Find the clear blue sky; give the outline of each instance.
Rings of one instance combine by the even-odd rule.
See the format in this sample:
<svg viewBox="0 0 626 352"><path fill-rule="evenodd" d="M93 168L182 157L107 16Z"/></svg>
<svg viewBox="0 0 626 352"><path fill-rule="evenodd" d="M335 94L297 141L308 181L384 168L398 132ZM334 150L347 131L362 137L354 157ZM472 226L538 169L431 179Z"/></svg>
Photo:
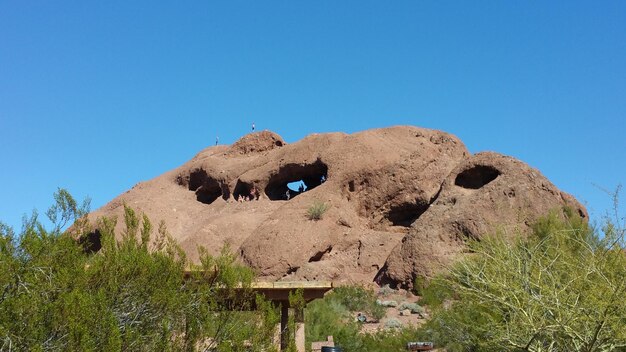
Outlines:
<svg viewBox="0 0 626 352"><path fill-rule="evenodd" d="M248 131L253 120L259 129L272 129L291 143L311 133L333 131L351 132L401 123L449 131L461 138L472 152L491 150L514 156L541 170L556 186L577 196L596 216L610 208L610 199L593 184L612 190L626 178L626 1L396 1L173 1L0 1L0 219L18 228L23 214L37 208L43 215L57 187L67 188L76 198L91 196L94 209L136 184L180 165L219 137L221 143L232 143Z"/></svg>

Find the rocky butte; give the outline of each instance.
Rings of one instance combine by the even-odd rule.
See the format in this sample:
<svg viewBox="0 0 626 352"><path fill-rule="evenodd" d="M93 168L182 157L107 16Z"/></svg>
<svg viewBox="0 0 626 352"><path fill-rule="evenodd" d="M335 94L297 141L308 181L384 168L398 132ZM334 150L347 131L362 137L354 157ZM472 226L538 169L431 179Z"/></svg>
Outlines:
<svg viewBox="0 0 626 352"><path fill-rule="evenodd" d="M587 218L585 208L571 196L559 190L537 170L514 158L492 152L470 153L457 137L441 131L407 126L398 126L347 134L341 133L313 134L293 144L286 144L278 134L267 131L248 134L232 145L220 145L206 148L185 164L147 182L141 182L90 215L92 220L102 216L115 216L122 220L124 203L148 215L154 224L164 220L170 232L193 261L198 259L197 246L203 246L211 253L217 253L226 243L264 280L332 280L336 282L365 283L375 281L409 288L417 276L430 277L464 252L466 240L497 231L515 235L526 230L533 220L551 210L567 206ZM309 220L307 211L317 201L330 206L319 221ZM287 200L288 183L301 180L307 185L305 192L291 191ZM257 191L259 200L236 201Z"/></svg>

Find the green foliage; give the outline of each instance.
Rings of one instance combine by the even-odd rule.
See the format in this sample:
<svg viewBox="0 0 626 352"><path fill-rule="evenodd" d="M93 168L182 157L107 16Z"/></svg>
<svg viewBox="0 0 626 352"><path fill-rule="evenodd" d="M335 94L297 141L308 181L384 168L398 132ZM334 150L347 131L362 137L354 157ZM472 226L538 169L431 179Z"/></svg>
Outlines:
<svg viewBox="0 0 626 352"><path fill-rule="evenodd" d="M294 292L289 292L289 307L292 308L289 315L288 320L288 339L289 343L287 347L287 352L297 352L297 347L295 343L296 322L303 322L303 318L300 314L303 312L306 305L306 301L304 299L304 293L302 289L298 289Z"/></svg>
<svg viewBox="0 0 626 352"><path fill-rule="evenodd" d="M394 318L389 318L384 324L385 328L388 329L397 329L402 327L402 324L398 319Z"/></svg>
<svg viewBox="0 0 626 352"><path fill-rule="evenodd" d="M428 334L418 328L412 327L403 327L386 330L371 334L361 334L360 339L362 348L355 351L382 352L402 352L406 351L406 344L411 341L421 341L428 340ZM356 350L348 350L352 352Z"/></svg>
<svg viewBox="0 0 626 352"><path fill-rule="evenodd" d="M160 224L155 239L149 219L125 206L124 216L125 227L120 240L116 240L115 219L101 218L98 225L102 247L98 253L89 255L75 239L85 236L87 207L78 207L67 191L60 190L55 196L56 204L47 212L55 226L48 232L37 219L36 213L24 221L24 231L17 237L7 225L0 224L0 350L105 351L192 351L196 350L241 351L251 345L259 349L269 350L278 316L273 306L254 295L249 286L253 276L251 270L238 264L227 247L216 257L201 249L199 265L192 265L168 234L164 224ZM69 221L75 221L71 235L60 231ZM255 300L258 311L248 311Z"/></svg>
<svg viewBox="0 0 626 352"><path fill-rule="evenodd" d="M451 300L454 296L454 292L447 282L444 277L438 276L431 280L427 286L423 290L422 295L420 301L421 304L426 306L437 307L441 306L445 302Z"/></svg>
<svg viewBox="0 0 626 352"><path fill-rule="evenodd" d="M375 292L359 286L343 286L336 288L324 297L324 299L316 300L308 304L305 318L307 327L306 332L307 345L314 341L324 341L328 335L332 335L337 345L341 346L346 351L393 351L385 347L390 345L396 334L382 333L370 335L360 333L361 323L355 321L356 312L364 313L369 319L380 320L385 314L385 308L377 304ZM399 334L404 333L406 329L395 332ZM396 344L403 348L405 342Z"/></svg>
<svg viewBox="0 0 626 352"><path fill-rule="evenodd" d="M554 213L538 221L533 227L533 233L528 237L515 240L507 240L501 236L493 236L472 244L474 254L458 263L447 277L441 279L425 292L443 302L428 325L433 339L445 344L448 351L597 351L626 350L626 302L623 298L626 293L626 259L623 246L623 230L609 222L605 227L610 230L602 238L580 218L566 211L569 216L564 219ZM434 295L428 291L440 291Z"/></svg>
<svg viewBox="0 0 626 352"><path fill-rule="evenodd" d="M362 324L354 321L354 312L349 311L344 304L349 298L355 295L345 293L364 290L359 287L340 287L331 292L323 299L314 301L308 304L305 317L307 329L306 334L307 345L314 341L326 340L327 336L332 335L337 346L341 347L345 352L356 351L381 352L406 351L406 342L428 338L426 332L411 326L403 327L372 333L361 333ZM363 296L358 292L356 296ZM370 300L371 304L376 302Z"/></svg>
<svg viewBox="0 0 626 352"><path fill-rule="evenodd" d="M397 307L398 305L397 301L393 300L377 300L377 304L383 307Z"/></svg>
<svg viewBox="0 0 626 352"><path fill-rule="evenodd" d="M84 216L88 213L90 205L90 201L87 197L80 206L70 194L67 190L59 188L54 194L53 197L55 201L55 204L49 208L46 214L54 226L52 232L58 232L71 222L73 222Z"/></svg>
<svg viewBox="0 0 626 352"><path fill-rule="evenodd" d="M416 303L403 302L399 305L398 310L402 311L408 309L411 313L416 314L423 314L425 311L423 307Z"/></svg>
<svg viewBox="0 0 626 352"><path fill-rule="evenodd" d="M415 295L422 296L424 293L424 291L427 286L427 281L425 277L421 276L417 276L414 280L413 285L413 292Z"/></svg>
<svg viewBox="0 0 626 352"><path fill-rule="evenodd" d="M325 341L327 336L332 335L336 344L342 347L347 351L358 351L362 345L359 340L359 331L360 327L358 323L354 322L354 319L345 307L338 300L330 298L334 293L330 293L327 298L313 301L308 304L305 317L307 346L310 346L311 342L318 341Z"/></svg>
<svg viewBox="0 0 626 352"><path fill-rule="evenodd" d="M335 289L330 297L331 299L335 299L350 312L361 312L368 316L377 320L381 319L385 314L385 309L376 303L376 294L371 290L366 289L360 286L343 286Z"/></svg>
<svg viewBox="0 0 626 352"><path fill-rule="evenodd" d="M325 212L329 209L329 205L323 202L319 201L315 201L308 209L307 212L307 216L309 220L320 220Z"/></svg>

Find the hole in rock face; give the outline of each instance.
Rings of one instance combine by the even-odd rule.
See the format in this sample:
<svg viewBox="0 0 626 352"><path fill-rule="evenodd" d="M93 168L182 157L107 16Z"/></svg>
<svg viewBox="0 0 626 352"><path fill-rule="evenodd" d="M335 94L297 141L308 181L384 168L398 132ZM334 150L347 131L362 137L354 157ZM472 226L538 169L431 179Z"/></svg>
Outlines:
<svg viewBox="0 0 626 352"><path fill-rule="evenodd" d="M96 253L100 250L102 246L101 241L101 234L98 229L93 232L89 233L82 236L77 240L82 247L84 252L90 254Z"/></svg>
<svg viewBox="0 0 626 352"><path fill-rule="evenodd" d="M398 283L390 278L387 274L388 267L387 263L385 263L382 268L380 268L375 277L374 280L380 287L387 285L391 288L394 289L398 288Z"/></svg>
<svg viewBox="0 0 626 352"><path fill-rule="evenodd" d="M206 204L210 204L221 196L226 199L230 196L228 189L225 185L221 185L217 180L207 174L205 170L201 169L198 169L190 173L189 182L189 190L195 191L196 199L200 202ZM222 189L226 187L226 192Z"/></svg>
<svg viewBox="0 0 626 352"><path fill-rule="evenodd" d="M289 267L285 275L285 276L288 275L293 274L291 273L296 273L300 267L298 266L294 266L296 267Z"/></svg>
<svg viewBox="0 0 626 352"><path fill-rule="evenodd" d="M399 226L410 227L412 223L418 219L429 207L429 203L404 203L399 205L391 207L391 209L387 212L386 217L394 226Z"/></svg>
<svg viewBox="0 0 626 352"><path fill-rule="evenodd" d="M479 189L496 179L500 175L500 171L491 166L477 165L458 174L455 180L455 185L463 188L472 189Z"/></svg>
<svg viewBox="0 0 626 352"><path fill-rule="evenodd" d="M240 196L243 198L248 197L252 200L253 199L258 199L259 194L258 189L255 188L254 185L249 183L238 180L233 193L234 200L238 200Z"/></svg>
<svg viewBox="0 0 626 352"><path fill-rule="evenodd" d="M227 184L225 183L221 183L222 198L225 200L228 200L230 196L230 189L229 189Z"/></svg>
<svg viewBox="0 0 626 352"><path fill-rule="evenodd" d="M320 185L326 180L328 171L328 166L319 160L311 164L288 164L281 166L277 173L271 176L265 189L265 193L270 200L286 200L289 192L289 200L303 192L311 190Z"/></svg>
<svg viewBox="0 0 626 352"><path fill-rule="evenodd" d="M287 186L290 190L291 191L301 193L307 190L307 188L303 180L299 180L297 181L288 183Z"/></svg>
<svg viewBox="0 0 626 352"><path fill-rule="evenodd" d="M322 259L324 255L331 252L332 250L332 246L328 246L326 249L318 251L314 255L310 257L308 261L309 263L314 262L318 262Z"/></svg>

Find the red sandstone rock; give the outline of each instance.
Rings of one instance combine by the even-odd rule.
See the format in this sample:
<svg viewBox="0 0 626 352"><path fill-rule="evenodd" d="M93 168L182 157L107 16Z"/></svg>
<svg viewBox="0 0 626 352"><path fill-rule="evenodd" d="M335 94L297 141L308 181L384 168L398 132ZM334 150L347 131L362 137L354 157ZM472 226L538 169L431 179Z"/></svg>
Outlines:
<svg viewBox="0 0 626 352"><path fill-rule="evenodd" d="M197 246L205 246L210 253L217 253L226 243L264 279L334 280L341 282L370 282L376 277L408 286L416 275L430 275L440 269L461 252L466 237L478 237L500 225L507 229L523 228L535 218L553 208L568 204L585 214L585 210L570 196L559 191L537 171L514 159L493 153L482 153L471 156L459 138L443 132L406 126L364 131L350 135L341 133L315 134L288 145L276 134L266 131L246 135L233 145L209 147L180 167L134 187L90 215L92 220L102 215L122 217L124 204L146 213L154 223L164 220L171 234L193 260L197 260ZM308 220L307 210L315 202L323 202L330 206L320 221ZM308 186L305 192L290 191L290 200L286 200L287 183L302 180ZM240 202L235 200L258 192L259 200Z"/></svg>
<svg viewBox="0 0 626 352"><path fill-rule="evenodd" d="M558 210L567 205L584 217L588 216L585 209L574 198L558 189L536 170L516 159L492 152L482 152L463 160L444 181L441 191L437 199L419 219L415 221L406 237L392 252L379 276L377 281L397 283L409 288L417 276L429 277L449 264L466 248L465 244L468 239L478 239L487 234L493 234L498 231L511 237L525 233L534 220L552 210Z"/></svg>

